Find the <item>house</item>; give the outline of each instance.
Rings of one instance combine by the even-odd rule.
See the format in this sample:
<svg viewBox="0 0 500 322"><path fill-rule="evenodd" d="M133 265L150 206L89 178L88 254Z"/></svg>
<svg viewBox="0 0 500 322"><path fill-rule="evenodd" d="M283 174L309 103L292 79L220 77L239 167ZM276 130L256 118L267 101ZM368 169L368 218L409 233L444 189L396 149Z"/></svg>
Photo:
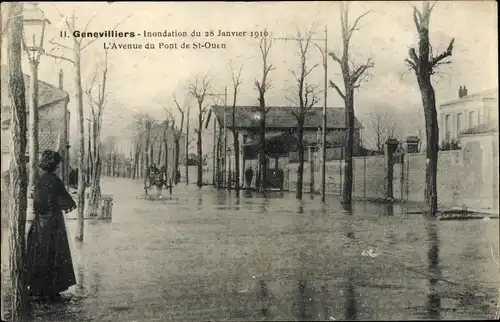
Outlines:
<svg viewBox="0 0 500 322"><path fill-rule="evenodd" d="M345 112L345 108L339 108L327 107L327 150L326 148L327 159L335 159L340 157L344 146L346 137ZM274 137L285 133L296 134L297 126L297 120L292 111L297 109L287 106L271 106L266 115L266 137ZM241 134L240 142L245 142L258 139L259 127L259 110L257 106L235 106L235 122L234 126ZM306 145L315 145L319 143L318 138L321 140L320 132L323 124L323 107L314 107L305 115L304 134L304 140ZM354 153L356 154L360 147L360 138L362 127L361 123L356 119L354 133ZM218 123L223 127L224 121L224 106L213 105L212 110L216 117ZM232 107L226 107L226 128L233 129L232 111ZM293 152L291 158L294 159Z"/></svg>
<svg viewBox="0 0 500 322"><path fill-rule="evenodd" d="M69 97L68 93L63 90L63 75L62 70L59 73L59 86L57 87L40 80L38 81L39 97L38 105L39 109L39 151L40 153L47 149L55 150L60 152L63 160L59 169L59 174L65 183L67 183L69 168L69 123L70 113L68 110ZM8 70L6 66L2 65L1 72L1 112L2 158L1 162L2 172L7 171L10 165L10 154L9 150L10 142L10 134L9 129L11 118L8 77ZM30 76L25 74L24 79L26 93L27 115L29 112L29 106L31 99ZM28 156L29 147L27 147L26 155Z"/></svg>
<svg viewBox="0 0 500 322"><path fill-rule="evenodd" d="M464 86L460 86L458 93L458 99L443 103L439 106L438 113L438 118L440 133L439 132L440 142L444 141L449 142L458 139L459 134L467 129L472 128L478 125L498 120L498 89L492 89L473 94L468 94L468 89Z"/></svg>

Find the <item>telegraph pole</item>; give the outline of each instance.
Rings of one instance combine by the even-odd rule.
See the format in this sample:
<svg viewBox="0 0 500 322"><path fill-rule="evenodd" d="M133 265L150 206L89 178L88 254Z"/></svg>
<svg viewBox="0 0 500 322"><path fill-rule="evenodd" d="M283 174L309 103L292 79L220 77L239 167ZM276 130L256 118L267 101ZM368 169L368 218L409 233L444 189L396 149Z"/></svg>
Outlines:
<svg viewBox="0 0 500 322"><path fill-rule="evenodd" d="M327 128L327 100L328 78L327 74L328 70L327 67L328 35L327 26L325 26L324 34L325 34L324 38L318 38L310 39L310 42L319 50L321 54L323 59L324 75L324 104L322 114L322 129L323 127L322 136L322 143L321 141L322 148L321 185L321 191L322 201L325 202L326 190L326 150ZM290 37L285 38L275 38L275 39L287 41L290 40L306 40L306 38ZM324 48L322 48L314 41L324 41Z"/></svg>
<svg viewBox="0 0 500 322"><path fill-rule="evenodd" d="M228 179L227 168L227 85L225 88L224 98L225 96L224 111L224 159L224 183L226 188L228 188L227 177Z"/></svg>
<svg viewBox="0 0 500 322"><path fill-rule="evenodd" d="M323 119L322 153L321 178L321 197L323 202L325 202L326 196L326 156L327 134L327 99L328 79L327 81L328 75L327 62L328 34L327 25L325 25L324 52L323 56L324 64L324 96Z"/></svg>

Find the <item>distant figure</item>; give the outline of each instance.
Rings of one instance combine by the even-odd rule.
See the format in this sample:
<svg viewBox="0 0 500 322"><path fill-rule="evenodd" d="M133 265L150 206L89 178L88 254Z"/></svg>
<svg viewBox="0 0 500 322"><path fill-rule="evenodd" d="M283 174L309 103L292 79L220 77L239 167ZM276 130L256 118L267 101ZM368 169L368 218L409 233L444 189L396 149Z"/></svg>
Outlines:
<svg viewBox="0 0 500 322"><path fill-rule="evenodd" d="M245 172L245 179L247 188L250 188L253 178L254 173L252 167L249 167Z"/></svg>
<svg viewBox="0 0 500 322"><path fill-rule="evenodd" d="M26 282L31 295L46 297L50 300L56 300L60 298L60 292L66 291L70 287L76 284L76 280L72 260L69 243L64 220L63 212L69 212L76 208L76 203L69 194L61 180L56 173L61 157L58 152L46 150L42 154L39 167L43 172L37 181L33 194L35 215L33 221L28 230L26 259L27 269Z"/></svg>
<svg viewBox="0 0 500 322"><path fill-rule="evenodd" d="M154 163L149 167L148 171L148 175L147 177L149 182L148 187L154 186L156 187L157 195L161 197L162 190L164 183L164 177L163 179L164 174L161 170L157 168L157 167Z"/></svg>

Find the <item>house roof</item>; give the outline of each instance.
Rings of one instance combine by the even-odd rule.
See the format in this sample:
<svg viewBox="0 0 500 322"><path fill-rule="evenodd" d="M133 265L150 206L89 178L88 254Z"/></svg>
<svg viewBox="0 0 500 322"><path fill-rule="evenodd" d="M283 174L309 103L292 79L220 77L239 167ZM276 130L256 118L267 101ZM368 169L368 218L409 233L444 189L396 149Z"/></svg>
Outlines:
<svg viewBox="0 0 500 322"><path fill-rule="evenodd" d="M446 102L440 105L441 106L446 106L454 104L461 102L474 100L492 98L490 99L498 98L498 88L494 88L496 89L490 89L478 92L465 96L461 98Z"/></svg>
<svg viewBox="0 0 500 322"><path fill-rule="evenodd" d="M68 93L62 90L57 87L45 82L38 80L39 98L39 109L43 108L48 105L63 99L69 99ZM8 72L8 68L3 64L0 69L1 69L1 117L3 121L10 118L10 102L9 95ZM25 74L24 75L24 80L26 91L25 90L26 98L26 103L29 107L30 97L30 76Z"/></svg>
<svg viewBox="0 0 500 322"><path fill-rule="evenodd" d="M59 148L60 138L60 132L49 132L39 131L39 154L45 150L49 150L58 151L60 147ZM10 131L6 131L2 131L2 136L1 143L2 153L9 153L9 146L11 138ZM29 146L27 143L26 151L26 155L30 154L29 153Z"/></svg>
<svg viewBox="0 0 500 322"><path fill-rule="evenodd" d="M295 128L297 125L297 121L294 115L292 114L293 108L288 106L270 106L266 116L266 127L273 128ZM254 128L258 127L258 123L255 117L259 113L258 106L236 106L235 125L236 128ZM345 129L345 109L328 107L327 110L327 128L332 129ZM304 127L315 129L322 126L323 107L313 107L310 112L306 115ZM214 105L211 107L220 125L223 124L224 112L224 106ZM232 120L232 106L226 106L226 127L233 127ZM361 123L356 118L355 125L358 128L362 128Z"/></svg>
<svg viewBox="0 0 500 322"><path fill-rule="evenodd" d="M472 135L479 134L494 133L498 132L498 123L494 122L490 122L481 124L475 126L464 131L459 134L460 136L465 135Z"/></svg>

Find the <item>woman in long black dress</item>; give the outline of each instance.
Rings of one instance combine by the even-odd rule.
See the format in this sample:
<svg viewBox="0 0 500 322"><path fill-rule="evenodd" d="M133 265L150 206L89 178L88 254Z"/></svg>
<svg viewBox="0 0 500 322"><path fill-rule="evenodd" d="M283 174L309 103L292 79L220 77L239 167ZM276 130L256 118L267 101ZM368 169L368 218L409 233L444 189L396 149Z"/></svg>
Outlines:
<svg viewBox="0 0 500 322"><path fill-rule="evenodd" d="M45 297L54 300L60 297L59 293L66 290L71 286L76 284L76 279L72 262L69 243L62 212L68 212L76 208L76 204L55 172L61 160L60 154L54 151L46 150L42 154L39 166L42 172L35 186L33 198L35 215L31 226L28 232L27 247L27 284L31 295Z"/></svg>

